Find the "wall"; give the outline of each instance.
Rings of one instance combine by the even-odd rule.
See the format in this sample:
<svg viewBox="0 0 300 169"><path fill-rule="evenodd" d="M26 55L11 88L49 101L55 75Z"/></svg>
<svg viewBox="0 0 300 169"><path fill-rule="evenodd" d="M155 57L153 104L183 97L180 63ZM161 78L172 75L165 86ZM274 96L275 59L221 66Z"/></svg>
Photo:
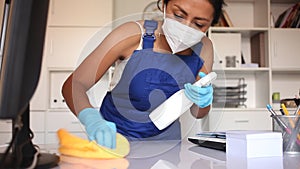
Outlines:
<svg viewBox="0 0 300 169"><path fill-rule="evenodd" d="M114 0L114 5L113 18L115 19L120 18L126 16L124 17L134 14L141 14L146 6L147 5L152 2L155 1L156 3L156 0Z"/></svg>

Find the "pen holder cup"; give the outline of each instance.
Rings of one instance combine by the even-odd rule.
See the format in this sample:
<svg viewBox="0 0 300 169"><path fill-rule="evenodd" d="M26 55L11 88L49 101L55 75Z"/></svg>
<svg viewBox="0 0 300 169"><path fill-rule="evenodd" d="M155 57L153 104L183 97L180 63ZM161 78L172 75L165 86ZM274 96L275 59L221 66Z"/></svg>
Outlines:
<svg viewBox="0 0 300 169"><path fill-rule="evenodd" d="M272 116L273 126L273 131L281 132L282 133L283 143L283 151L284 153L293 154L300 154L300 116L294 115L275 115L277 116ZM298 127L295 125L298 124ZM287 130L286 128L287 126Z"/></svg>

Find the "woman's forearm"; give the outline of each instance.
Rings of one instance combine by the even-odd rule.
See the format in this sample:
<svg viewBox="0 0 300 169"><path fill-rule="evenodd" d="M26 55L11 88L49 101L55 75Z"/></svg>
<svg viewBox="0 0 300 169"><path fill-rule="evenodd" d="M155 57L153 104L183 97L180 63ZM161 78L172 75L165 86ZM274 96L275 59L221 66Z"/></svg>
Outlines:
<svg viewBox="0 0 300 169"><path fill-rule="evenodd" d="M86 93L87 88L86 90L80 83L75 83L77 82L73 80L72 76L70 76L63 85L62 90L62 94L65 100L67 105L73 113L77 116L81 110L88 107L92 107L92 106L89 101L88 97Z"/></svg>
<svg viewBox="0 0 300 169"><path fill-rule="evenodd" d="M211 107L211 105L207 106L208 107L202 108L199 107L195 104L194 103L190 109L191 113L194 117L198 119L201 118L205 117L209 112Z"/></svg>

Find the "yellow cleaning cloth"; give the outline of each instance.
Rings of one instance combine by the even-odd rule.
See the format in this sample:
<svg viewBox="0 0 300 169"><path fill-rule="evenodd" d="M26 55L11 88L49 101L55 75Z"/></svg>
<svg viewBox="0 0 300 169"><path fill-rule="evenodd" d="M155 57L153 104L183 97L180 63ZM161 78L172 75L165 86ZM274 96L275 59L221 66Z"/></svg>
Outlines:
<svg viewBox="0 0 300 169"><path fill-rule="evenodd" d="M122 158L129 154L130 148L128 140L123 136L121 134L117 133L116 138L116 148L114 149L107 148L103 146L99 145L94 141L89 141L78 137L74 135L73 135L64 129L59 129L57 132L58 137L60 146L58 150L61 154L66 155L77 157L87 158L108 159Z"/></svg>
<svg viewBox="0 0 300 169"><path fill-rule="evenodd" d="M63 155L60 156L60 161L59 168L62 169L128 169L129 165L129 161L125 158L109 159L96 159L84 158L74 157Z"/></svg>

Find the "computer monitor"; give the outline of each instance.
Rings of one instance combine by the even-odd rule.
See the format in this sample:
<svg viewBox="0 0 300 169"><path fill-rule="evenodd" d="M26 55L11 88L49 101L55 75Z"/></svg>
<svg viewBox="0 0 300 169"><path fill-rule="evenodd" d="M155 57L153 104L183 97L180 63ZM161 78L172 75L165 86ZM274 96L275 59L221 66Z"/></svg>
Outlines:
<svg viewBox="0 0 300 169"><path fill-rule="evenodd" d="M33 133L30 129L29 104L36 88L39 80L44 43L45 33L47 22L48 9L49 5L49 0L5 0L2 26L1 33L1 46L0 55L1 59L0 80L0 119L12 119L13 123L12 130L12 140L5 152L1 156L0 168L26 168L30 167L41 168L49 168L56 165L59 159L55 154L40 153L36 147L32 142Z"/></svg>

